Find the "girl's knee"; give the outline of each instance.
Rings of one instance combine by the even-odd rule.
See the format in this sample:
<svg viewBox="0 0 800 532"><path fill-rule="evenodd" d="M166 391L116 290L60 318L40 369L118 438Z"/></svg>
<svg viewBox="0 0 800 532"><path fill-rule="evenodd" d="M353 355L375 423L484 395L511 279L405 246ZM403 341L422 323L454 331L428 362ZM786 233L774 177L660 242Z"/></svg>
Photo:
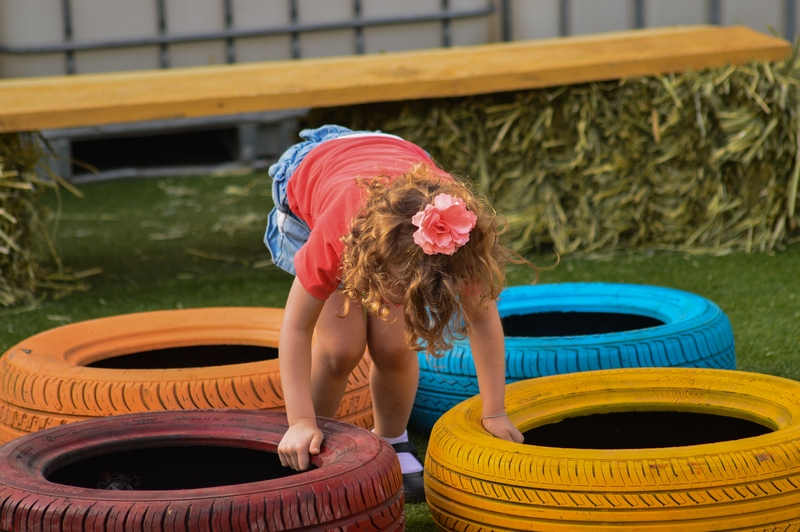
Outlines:
<svg viewBox="0 0 800 532"><path fill-rule="evenodd" d="M373 364L382 369L393 370L401 370L406 369L412 366L416 367L418 363L417 353L409 349L404 343L400 345L389 345L377 343L378 345L370 345L369 349Z"/></svg>
<svg viewBox="0 0 800 532"><path fill-rule="evenodd" d="M348 376L361 360L364 354L365 348L358 349L351 346L328 346L317 350L315 354L316 359L325 369L329 373L334 377Z"/></svg>

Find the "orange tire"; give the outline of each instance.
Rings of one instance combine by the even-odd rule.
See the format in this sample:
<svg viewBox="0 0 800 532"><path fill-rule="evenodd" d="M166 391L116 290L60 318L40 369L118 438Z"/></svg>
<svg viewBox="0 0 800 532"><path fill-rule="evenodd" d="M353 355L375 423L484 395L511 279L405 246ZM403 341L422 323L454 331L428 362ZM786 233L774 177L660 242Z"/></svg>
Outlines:
<svg viewBox="0 0 800 532"><path fill-rule="evenodd" d="M142 412L207 409L282 409L284 405L277 358L278 340L284 309L267 308L223 307L136 313L79 322L39 333L12 347L0 360L0 420L5 426L0 435L6 441L13 436L88 418ZM372 403L369 387L369 359L366 355L350 376L344 397L337 414L338 419L366 428L372 428Z"/></svg>

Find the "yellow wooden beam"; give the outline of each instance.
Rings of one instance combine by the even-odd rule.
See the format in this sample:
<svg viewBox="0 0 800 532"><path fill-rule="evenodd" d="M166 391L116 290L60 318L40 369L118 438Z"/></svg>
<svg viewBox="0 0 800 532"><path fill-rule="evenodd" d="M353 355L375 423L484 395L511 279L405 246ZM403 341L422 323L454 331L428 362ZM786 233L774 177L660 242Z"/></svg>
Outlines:
<svg viewBox="0 0 800 532"><path fill-rule="evenodd" d="M129 72L0 80L0 132L21 131L310 107L322 107L384 101L460 96L573 84L745 63L754 60L780 60L792 50L789 42L742 27L689 26L664 29L633 30L606 34L406 52Z"/></svg>

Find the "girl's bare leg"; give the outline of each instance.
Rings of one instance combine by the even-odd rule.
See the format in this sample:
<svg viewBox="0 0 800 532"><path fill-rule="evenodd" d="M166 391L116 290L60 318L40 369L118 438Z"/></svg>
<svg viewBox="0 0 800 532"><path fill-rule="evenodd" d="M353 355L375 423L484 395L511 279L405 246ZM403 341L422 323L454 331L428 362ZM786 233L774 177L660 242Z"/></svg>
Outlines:
<svg viewBox="0 0 800 532"><path fill-rule="evenodd" d="M374 433L388 439L397 453L403 475L404 494L406 502L417 502L425 500L423 466L416 454L414 447L409 443L406 428L412 408L418 384L419 366L417 353L406 346L402 308L393 306L386 321L371 316L367 323L367 341L373 363L371 368L370 377L375 424Z"/></svg>
<svg viewBox="0 0 800 532"><path fill-rule="evenodd" d="M369 351L373 362L370 375L370 381L375 421L374 433L384 437L393 438L402 435L405 431L411 412L417 388L419 375L419 365L416 352L406 346L402 307L392 307L387 321L370 315L367 325L367 339Z"/></svg>
<svg viewBox="0 0 800 532"><path fill-rule="evenodd" d="M367 328L363 308L359 303L351 301L348 314L343 317L345 297L337 290L326 302L317 322L312 350L311 385L312 398L316 415L331 418L335 416L342 399L350 373L358 364L365 352Z"/></svg>

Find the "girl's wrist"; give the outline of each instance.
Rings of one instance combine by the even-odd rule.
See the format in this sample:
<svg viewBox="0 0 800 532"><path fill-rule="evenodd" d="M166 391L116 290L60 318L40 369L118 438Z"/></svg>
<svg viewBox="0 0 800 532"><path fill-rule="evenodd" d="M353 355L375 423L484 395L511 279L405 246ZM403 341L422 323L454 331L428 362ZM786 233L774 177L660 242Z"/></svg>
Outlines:
<svg viewBox="0 0 800 532"><path fill-rule="evenodd" d="M507 413L503 412L503 413L494 414L486 415L482 415L481 418L482 420L495 418L506 417L507 417Z"/></svg>

